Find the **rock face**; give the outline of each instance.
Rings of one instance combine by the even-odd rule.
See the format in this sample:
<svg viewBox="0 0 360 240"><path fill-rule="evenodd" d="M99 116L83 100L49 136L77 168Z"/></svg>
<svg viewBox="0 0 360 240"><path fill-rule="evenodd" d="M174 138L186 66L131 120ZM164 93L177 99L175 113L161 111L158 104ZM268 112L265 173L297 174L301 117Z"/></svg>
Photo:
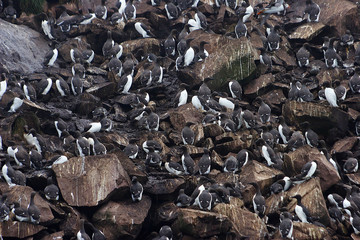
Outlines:
<svg viewBox="0 0 360 240"><path fill-rule="evenodd" d="M293 39L310 41L315 37L321 33L325 28L325 26L323 23L319 22L317 23L310 23L304 24L296 28L294 32L289 35L289 39Z"/></svg>
<svg viewBox="0 0 360 240"><path fill-rule="evenodd" d="M123 168L119 159L113 153L108 155L91 156L84 158L79 157L71 158L68 162L59 165L55 165L53 169L57 177L62 196L67 203L72 206L95 206L106 199L112 193L123 194L128 191L130 181L129 177Z"/></svg>
<svg viewBox="0 0 360 240"><path fill-rule="evenodd" d="M44 57L48 50L50 49L47 43L43 38L41 34L25 26L15 25L0 19L0 63L1 67L6 69L24 74L27 73L32 73L36 71L41 70L43 66Z"/></svg>
<svg viewBox="0 0 360 240"><path fill-rule="evenodd" d="M101 230L105 234L106 238L110 240L123 239L135 239L140 232L142 227L142 224L147 215L151 205L151 199L145 195L140 202L134 203L130 200L119 202L109 202L103 206L94 214L93 219L95 226Z"/></svg>
<svg viewBox="0 0 360 240"><path fill-rule="evenodd" d="M284 156L284 171L288 176L292 176L288 173L295 173L295 175L300 173L301 169L307 162L311 161L315 161L317 164L317 172L314 174L320 178L320 183L323 191L325 191L342 179L340 178L338 173L332 164L328 161L324 155L320 153L318 149L306 145L300 148L299 148L294 151L289 153Z"/></svg>
<svg viewBox="0 0 360 240"><path fill-rule="evenodd" d="M209 53L209 57L206 58L202 64L195 64L193 68L189 71L188 69L179 72L179 77L189 84L196 85L207 78L214 78L208 84L209 87L214 90L223 88L230 80L236 79L241 82L244 79L254 73L255 67L254 60L257 54L250 43L246 38L236 39L230 39L220 35L208 34L201 31L194 31L189 34L188 38L193 38L191 44L198 45L202 41L208 41L209 50L205 44L205 48Z"/></svg>

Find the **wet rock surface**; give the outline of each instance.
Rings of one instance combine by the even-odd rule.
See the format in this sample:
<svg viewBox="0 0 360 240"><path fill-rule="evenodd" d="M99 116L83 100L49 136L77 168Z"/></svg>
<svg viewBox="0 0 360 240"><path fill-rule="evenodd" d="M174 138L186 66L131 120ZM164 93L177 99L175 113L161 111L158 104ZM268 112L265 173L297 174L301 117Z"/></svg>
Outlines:
<svg viewBox="0 0 360 240"><path fill-rule="evenodd" d="M81 228L91 237L98 229L109 239L172 239L162 236L170 227L173 240L212 239L284 239L279 230L284 226L280 219L291 216L293 227L292 239L359 239L347 211L358 206L360 178L358 169L360 124L359 69L359 11L355 1L314 0L321 8L319 21L310 22L304 13L306 1L286 0L291 7L285 14L266 14L256 0L236 2L245 6L248 2L256 9L243 26L241 8L207 1L192 2L187 6L181 6L181 1L174 2L180 14L170 21L165 9L171 2L140 1L124 2L129 8L132 2L136 7L136 19L119 20L124 3L116 0L100 1L81 0L63 4L46 1L42 14L30 15L19 12L16 19L5 18L10 10L0 9L0 151L1 172L0 195L0 236L5 239L76 239ZM339 206L341 215L335 222L331 193L351 200L350 207ZM335 48L338 66L329 66L331 59L324 52ZM299 214L299 196L303 206L309 210L308 224ZM45 56L48 50L58 49L58 57L52 65ZM17 202L31 217L19 218ZM168 45L171 37L175 37L174 56ZM355 43L347 42L344 33L352 33ZM45 20L49 20L51 37L44 29ZM102 18L100 10L107 8L107 16ZM93 19L82 22L88 12ZM4 8L11 7L11 1L4 1ZM346 97L341 98L341 91L346 91ZM246 33L237 31L246 26ZM18 108L12 101L23 104ZM16 2L14 8L21 11Z"/></svg>

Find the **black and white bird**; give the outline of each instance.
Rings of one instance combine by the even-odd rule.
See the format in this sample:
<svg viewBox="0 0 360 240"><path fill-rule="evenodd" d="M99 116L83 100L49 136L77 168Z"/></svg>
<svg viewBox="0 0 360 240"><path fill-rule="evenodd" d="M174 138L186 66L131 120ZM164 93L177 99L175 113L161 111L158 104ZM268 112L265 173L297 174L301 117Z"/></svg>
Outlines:
<svg viewBox="0 0 360 240"><path fill-rule="evenodd" d="M146 25L140 22L136 22L134 25L135 29L143 38L147 38L154 37L154 36L151 32L149 27Z"/></svg>
<svg viewBox="0 0 360 240"><path fill-rule="evenodd" d="M72 91L75 96L79 95L83 93L83 81L78 74L76 75L71 78L71 87Z"/></svg>
<svg viewBox="0 0 360 240"><path fill-rule="evenodd" d="M41 134L37 133L35 129L33 128L28 131L27 130L27 125L26 127L23 135L29 145L34 146L36 146L35 147L39 153L45 152L47 149L47 141Z"/></svg>
<svg viewBox="0 0 360 240"><path fill-rule="evenodd" d="M209 150L206 148L203 149L204 153L200 159L198 163L199 171L200 175L208 174L210 173L211 165L211 158L209 154Z"/></svg>
<svg viewBox="0 0 360 240"><path fill-rule="evenodd" d="M105 155L107 151L106 147L99 141L93 132L89 132L85 134L90 145L91 153L94 155Z"/></svg>
<svg viewBox="0 0 360 240"><path fill-rule="evenodd" d="M312 222L312 219L309 210L303 205L301 201L302 199L301 195L296 195L291 198L295 198L297 201L297 203L295 207L295 212L298 217L301 221L301 222L310 223Z"/></svg>
<svg viewBox="0 0 360 240"><path fill-rule="evenodd" d="M40 219L41 213L39 209L35 204L34 197L35 199L36 192L32 192L31 195L30 202L27 208L28 213L29 215L29 219L31 223L38 224L40 223Z"/></svg>
<svg viewBox="0 0 360 240"><path fill-rule="evenodd" d="M280 217L280 221L279 230L282 237L282 238L289 239L293 239L293 225L292 218L281 215Z"/></svg>
<svg viewBox="0 0 360 240"><path fill-rule="evenodd" d="M165 8L167 16L169 20L176 20L179 16L179 10L178 8L174 3L170 2L166 4L165 3Z"/></svg>
<svg viewBox="0 0 360 240"><path fill-rule="evenodd" d="M229 81L228 86L229 86L229 90L231 94L232 98L236 99L241 100L242 96L242 88L239 82L235 80L231 80L233 81Z"/></svg>
<svg viewBox="0 0 360 240"><path fill-rule="evenodd" d="M280 47L280 43L281 39L279 34L278 31L280 30L280 26L278 25L274 26L276 27L269 28L271 29L269 35L267 37L267 41L269 50L271 51L278 50Z"/></svg>
<svg viewBox="0 0 360 240"><path fill-rule="evenodd" d="M183 153L181 157L182 165L184 170L186 174L192 175L195 174L195 163L191 156L190 155L186 146L182 146Z"/></svg>
<svg viewBox="0 0 360 240"><path fill-rule="evenodd" d="M2 173L5 180L9 186L10 187L12 187L16 185L25 185L26 178L25 177L25 182L23 179L25 176L18 170L14 170L11 165L10 162L11 161L7 158L5 163L2 168Z"/></svg>
<svg viewBox="0 0 360 240"><path fill-rule="evenodd" d="M310 52L306 49L310 46L309 45L308 43L304 43L302 47L298 50L296 54L297 62L300 68L301 67L307 67L309 64Z"/></svg>
<svg viewBox="0 0 360 240"><path fill-rule="evenodd" d="M287 125L283 116L279 116L279 123L278 130L282 140L284 144L287 144L290 139L292 132L288 126Z"/></svg>
<svg viewBox="0 0 360 240"><path fill-rule="evenodd" d="M37 87L38 95L43 95L43 96L48 94L50 92L52 85L53 82L51 78L44 78L38 82Z"/></svg>
<svg viewBox="0 0 360 240"><path fill-rule="evenodd" d="M8 6L4 8L3 13L6 19L16 19L17 15L17 11L16 10L13 6L13 0L9 0L8 2Z"/></svg>
<svg viewBox="0 0 360 240"><path fill-rule="evenodd" d="M11 211L15 216L15 219L20 222L28 222L29 220L29 215L27 209L20 206L19 202L14 202L13 205L14 205Z"/></svg>
<svg viewBox="0 0 360 240"><path fill-rule="evenodd" d="M59 199L59 195L60 191L58 187L54 183L52 177L49 177L47 180L47 185L44 190L45 198L51 201L58 201Z"/></svg>
<svg viewBox="0 0 360 240"><path fill-rule="evenodd" d="M117 85L117 92L120 93L125 94L129 94L129 91L131 87L133 82L133 78L131 74L127 75L123 75L120 79L120 80Z"/></svg>
<svg viewBox="0 0 360 240"><path fill-rule="evenodd" d="M138 181L136 176L133 176L132 178L132 182L130 188L131 197L133 202L140 201L141 201L143 192L143 188L142 184Z"/></svg>
<svg viewBox="0 0 360 240"><path fill-rule="evenodd" d="M247 150L248 149L243 149L241 150L240 150L236 156L236 158L238 162L238 168L240 169L246 165L248 163L249 159L249 154Z"/></svg>
<svg viewBox="0 0 360 240"><path fill-rule="evenodd" d="M121 76L122 72L122 67L123 69L122 62L116 57L112 57L109 62L108 65L109 71L113 73L118 76Z"/></svg>
<svg viewBox="0 0 360 240"><path fill-rule="evenodd" d="M150 53L148 56L147 60L151 63L152 63L151 70L151 75L152 81L157 83L159 84L163 82L164 70L164 69L159 63L159 57L158 57L154 54Z"/></svg>
<svg viewBox="0 0 360 240"><path fill-rule="evenodd" d="M300 174L297 175L291 178L294 184L299 184L309 179L314 176L315 173L317 168L317 163L314 161L308 161L302 168Z"/></svg>
<svg viewBox="0 0 360 240"><path fill-rule="evenodd" d="M195 52L194 47L193 49L190 45L190 43L193 39L190 38L186 40L186 49L184 53L184 65L182 66L186 67L192 64L195 57Z"/></svg>
<svg viewBox="0 0 360 240"><path fill-rule="evenodd" d="M37 98L37 94L35 88L29 83L25 83L25 82L23 79L20 83L21 85L26 98L31 101L35 101Z"/></svg>
<svg viewBox="0 0 360 240"><path fill-rule="evenodd" d="M288 140L287 148L292 151L294 151L299 148L305 145L306 143L305 137L303 135L301 131L296 131L294 132L293 132L289 141Z"/></svg>
<svg viewBox="0 0 360 240"><path fill-rule="evenodd" d="M225 161L223 168L223 171L225 172L229 172L236 173L234 172L238 171L238 162L237 158L233 156L229 156Z"/></svg>
<svg viewBox="0 0 360 240"><path fill-rule="evenodd" d="M355 71L354 75L350 78L349 83L349 87L353 93L360 93L360 67L356 67L355 70Z"/></svg>
<svg viewBox="0 0 360 240"><path fill-rule="evenodd" d="M4 109L5 112L14 113L22 106L24 100L24 96L22 95L18 96L20 97L15 96L11 101L9 101L7 105Z"/></svg>
<svg viewBox="0 0 360 240"><path fill-rule="evenodd" d="M344 163L343 168L344 172L348 174L349 173L356 173L358 170L358 161L357 159L353 157L350 157L346 159Z"/></svg>
<svg viewBox="0 0 360 240"><path fill-rule="evenodd" d="M175 56L176 52L176 41L175 39L177 30L176 29L172 29L171 33L169 35L165 40L163 44L165 52L165 54L168 56ZM166 8L166 5L165 6Z"/></svg>
<svg viewBox="0 0 360 240"><path fill-rule="evenodd" d="M90 143L81 135L79 131L76 131L74 136L76 139L76 146L77 152L81 158L82 157L89 156L90 154Z"/></svg>
<svg viewBox="0 0 360 240"><path fill-rule="evenodd" d="M265 215L265 209L266 211L265 203L265 199L262 194L259 185L255 182L251 182L250 185L254 186L256 192L252 199L253 206L254 210L255 213L259 215L260 218L263 218Z"/></svg>
<svg viewBox="0 0 360 240"><path fill-rule="evenodd" d="M330 83L329 81L325 81L323 84L325 96L326 99L330 105L330 106L334 107L338 107L337 102L337 97L334 89L330 87Z"/></svg>
<svg viewBox="0 0 360 240"><path fill-rule="evenodd" d="M112 35L111 31L108 31L107 34L107 39L104 44L102 48L102 50L103 56L108 57L112 56L111 55L111 50L114 46L115 43L113 39L112 40Z"/></svg>
<svg viewBox="0 0 360 240"><path fill-rule="evenodd" d="M159 153L160 152L156 152L153 147L149 147L149 151L146 156L145 163L146 166L149 167L153 167L157 168L161 167L162 161L161 162L161 157Z"/></svg>
<svg viewBox="0 0 360 240"><path fill-rule="evenodd" d="M46 53L44 61L44 65L49 66L53 66L56 60L57 60L58 55L58 51L55 47L54 49L50 50Z"/></svg>
<svg viewBox="0 0 360 240"><path fill-rule="evenodd" d="M210 211L212 207L212 194L206 189L204 185L200 185L199 187L195 189L191 197L194 199L193 205L195 205L199 206L200 209L204 210L208 210Z"/></svg>
<svg viewBox="0 0 360 240"><path fill-rule="evenodd" d="M184 173L184 169L182 165L177 162L170 161L170 158L168 158L168 160L164 165L165 169L170 173L174 174L175 175L182 175Z"/></svg>
<svg viewBox="0 0 360 240"><path fill-rule="evenodd" d="M254 128L257 124L255 115L249 110L247 109L243 111L242 110L241 115L242 119L244 124L247 129Z"/></svg>
<svg viewBox="0 0 360 240"><path fill-rule="evenodd" d="M135 159L137 157L139 150L139 148L136 143L136 139L131 139L130 138L129 143L123 150L124 153L131 159Z"/></svg>
<svg viewBox="0 0 360 240"><path fill-rule="evenodd" d="M244 13L242 13L239 15L239 19L235 27L235 32L236 38L239 38L244 36L245 38L247 35L247 28L243 21L243 17L247 14Z"/></svg>
<svg viewBox="0 0 360 240"><path fill-rule="evenodd" d="M179 194L175 202L175 204L179 207L187 207L191 205L191 197L185 194L184 189L180 189L179 192Z"/></svg>
<svg viewBox="0 0 360 240"><path fill-rule="evenodd" d="M124 10L124 16L126 20L127 21L131 19L135 19L136 17L136 8L134 4L133 5L133 0L129 0L127 3L127 4Z"/></svg>
<svg viewBox="0 0 360 240"><path fill-rule="evenodd" d="M10 146L7 148L7 152L9 156L14 158L15 161L18 166L22 166L24 165L28 167L30 166L30 158L28 153L22 145L17 145L19 146Z"/></svg>
<svg viewBox="0 0 360 240"><path fill-rule="evenodd" d="M75 63L72 67L71 69L72 71L73 76L77 74L83 78L85 78L85 71L86 71L84 66L82 65L84 64L79 63Z"/></svg>
<svg viewBox="0 0 360 240"><path fill-rule="evenodd" d="M165 225L161 227L159 231L160 239L163 237L164 237L169 240L172 240L173 234L172 230L170 226Z"/></svg>
<svg viewBox="0 0 360 240"><path fill-rule="evenodd" d="M106 6L98 5L95 9L95 11L94 12L97 18L102 18L100 19L106 20L107 16L107 10Z"/></svg>
<svg viewBox="0 0 360 240"><path fill-rule="evenodd" d="M68 84L63 78L59 77L55 82L55 85L58 91L62 97L70 95L70 88Z"/></svg>
<svg viewBox="0 0 360 240"><path fill-rule="evenodd" d="M85 219L80 219L80 230L78 231L76 237L77 235L77 240L91 240L90 236L86 233L85 228Z"/></svg>
<svg viewBox="0 0 360 240"><path fill-rule="evenodd" d="M330 38L329 43L329 45L327 49L323 47L324 51L325 49L324 55L325 63L328 69L329 68L334 68L338 67L341 63L342 62L341 57L337 54L333 44L334 44L335 38Z"/></svg>
<svg viewBox="0 0 360 240"><path fill-rule="evenodd" d="M264 124L270 121L271 111L271 109L268 104L267 104L260 98L259 97L260 101L260 105L258 109L258 114L260 118L260 121Z"/></svg>
<svg viewBox="0 0 360 240"><path fill-rule="evenodd" d="M1 197L0 204L0 222L8 221L9 219L10 209L7 202L7 194L3 194Z"/></svg>
<svg viewBox="0 0 360 240"><path fill-rule="evenodd" d="M190 128L193 124L192 122L187 122L185 126L182 130L181 133L182 140L184 145L188 145L186 144L192 145L194 144L195 136L195 135L194 131Z"/></svg>
<svg viewBox="0 0 360 240"><path fill-rule="evenodd" d="M175 104L178 108L179 107L187 103L188 95L188 93L186 88L188 85L184 83L181 83L179 89L179 90L176 96L175 97Z"/></svg>
<svg viewBox="0 0 360 240"><path fill-rule="evenodd" d="M146 108L147 111L150 112L146 118L145 122L146 126L146 130L147 129L150 131L158 131L159 127L159 123L160 119L158 115L159 114L157 114L149 109Z"/></svg>
<svg viewBox="0 0 360 240"><path fill-rule="evenodd" d="M271 71L272 69L272 60L271 56L268 55L265 48L261 47L263 48L258 48L260 51L259 60L260 58L260 63L266 66L267 66L267 71Z"/></svg>
<svg viewBox="0 0 360 240"><path fill-rule="evenodd" d="M346 97L347 92L347 88L346 90L345 86L341 85L341 84L340 80L336 80L334 81L335 89L334 89L337 99L344 101Z"/></svg>
<svg viewBox="0 0 360 240"><path fill-rule="evenodd" d="M307 13L307 21L310 22L318 22L321 10L318 4L314 2L312 1L314 0L306 0L306 7L303 14L303 19Z"/></svg>

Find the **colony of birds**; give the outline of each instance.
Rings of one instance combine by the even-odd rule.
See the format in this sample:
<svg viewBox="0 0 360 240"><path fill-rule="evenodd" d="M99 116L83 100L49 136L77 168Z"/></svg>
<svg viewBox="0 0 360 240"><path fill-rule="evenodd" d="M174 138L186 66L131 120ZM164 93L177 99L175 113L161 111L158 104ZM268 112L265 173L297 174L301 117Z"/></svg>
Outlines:
<svg viewBox="0 0 360 240"><path fill-rule="evenodd" d="M202 39L199 45L192 44L191 32L202 31L212 34L221 34L229 38L251 39L256 34L264 42L260 50L258 67L263 69L262 74L274 74L289 86L288 101L309 102L318 102L346 112L347 108L342 103L349 95L354 96L360 92L359 68L355 67L360 61L360 48L354 49L354 38L349 30L342 36L324 38L325 42L317 51L324 54L318 59L311 53L318 47L306 42L296 52L297 66L293 72L283 72L273 65L273 53L282 48L281 39L287 34L281 29L290 7L284 0L253 6L248 1L218 0L212 3L196 0L146 1L120 0L111 6L106 3L90 10L89 14L71 12L62 6L55 7L56 11L49 11L41 22L42 33L51 43L52 48L44 59L44 71L48 75L39 81L10 72L1 73L0 98L10 93L11 99L3 110L2 118L20 117L30 111L29 102L33 102L46 108L52 104L59 108L68 108L68 115L58 111L45 117L35 112L41 124L36 131L31 121L21 126L21 131L1 142L2 158L2 178L10 187L2 193L0 205L1 224L12 221L40 224L41 213L34 199L36 192L32 191L30 204L26 207L21 205L21 200L13 202L8 200L8 192L16 185L28 185L37 190L39 195L54 204L66 204L56 183L56 176L51 170L54 165L67 164L75 156L86 159L90 155L104 155L116 151L119 146L113 143L100 143L107 133L117 133L124 136L125 142L121 149L146 177L140 181L137 176L131 176L128 193L119 198L141 203L147 177L154 176L161 179L180 178L185 180L166 201L173 202L179 208L191 208L211 212L217 205L232 204L234 198L245 199L246 194L252 196L243 208L254 212L267 228L266 237L293 238L294 226L297 222L308 223L303 228L313 225L324 229L327 235L349 237L351 233L360 234L360 194L356 183L346 176L358 172L357 154L348 151L340 157L329 151L333 140L325 139L326 134L314 131L310 122L305 121L298 126L288 126L280 110L273 112L271 106L259 96L254 99L243 95L243 88L237 79L228 79L226 91L212 90L206 84L213 79L205 79L201 85L184 84L177 74L180 71L191 71L194 66L203 64L212 53L207 50L209 42ZM283 202L298 201L293 211L283 206L279 206L277 213L267 217L266 201L273 195L282 194L309 181L319 174L318 161L309 161L303 165L300 172L288 176L282 172L284 167L284 156L306 145L320 151L341 179L342 192L323 192L332 223L325 224L318 217L310 214L312 206L303 206L300 193L290 196ZM73 35L74 29L100 21L103 25L120 26L126 41L142 38L161 38L162 44L158 52L148 52L140 46L136 51L123 54L122 42L114 42L112 31L103 30L107 35L99 52L95 52L85 38ZM80 114L71 105L82 101L81 97L92 85L87 76L94 75L93 69L104 72L106 81L115 83L117 89L103 99L100 107L94 106L86 117ZM268 186L255 182L241 183L238 178L252 161L281 173ZM176 219L172 219L161 226L148 226L138 234L140 239L180 239L186 235L192 239L200 239L185 231L170 229ZM219 136L238 136L252 135L251 144L237 152L216 153L214 149ZM105 239L101 226L91 220L92 209L78 209L84 213L76 239L98 239ZM136 7L145 4L156 7L170 22L182 19L179 24L168 27L145 24L144 15L139 18ZM332 82L326 82L321 86L309 88L320 68L310 63L315 60L323 61L323 68L346 71L345 78ZM189 107L204 117L198 122L187 121L180 132L169 125L168 111L188 111ZM318 4L310 0L306 0L299 24L318 22L321 12ZM28 183L27 177L30 173L48 169L51 174L46 187L40 190ZM72 37L86 47L78 48L76 44L69 47L71 62L65 62L57 49ZM4 9L0 0L1 17L16 23L17 14L10 1ZM215 233L221 239L255 238L231 228L228 232ZM342 136L355 136L360 134L360 119L348 122L350 130ZM221 9L227 9L221 29L212 22ZM54 224L36 234L35 238L61 230ZM56 71L50 71L58 68L71 69L71 76L65 79ZM219 183L214 179L219 173L234 177ZM219 130L218 134L204 137L204 129ZM55 138L60 139L62 144L56 145L51 141ZM76 236L70 234L63 237L70 240ZM151 231L159 233L144 237Z"/></svg>

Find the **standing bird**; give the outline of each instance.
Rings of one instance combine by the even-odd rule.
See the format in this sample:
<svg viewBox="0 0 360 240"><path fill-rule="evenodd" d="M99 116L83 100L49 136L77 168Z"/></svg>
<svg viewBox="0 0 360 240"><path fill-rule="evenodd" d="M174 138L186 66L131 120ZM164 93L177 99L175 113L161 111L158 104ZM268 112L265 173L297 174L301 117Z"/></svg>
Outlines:
<svg viewBox="0 0 360 240"><path fill-rule="evenodd" d="M280 221L281 221L279 226L279 230L282 237L283 238L289 239L293 239L293 235L292 237L293 231L293 223L291 217L287 217L283 215L280 216Z"/></svg>
<svg viewBox="0 0 360 240"><path fill-rule="evenodd" d="M40 215L41 215L40 211L36 205L35 204L34 199L36 192L32 192L31 195L30 202L27 209L29 216L31 222L35 224L39 224L40 222Z"/></svg>
<svg viewBox="0 0 360 240"><path fill-rule="evenodd" d="M16 19L17 15L17 11L16 10L13 6L13 0L9 0L8 3L8 5L5 9L4 7L3 14L4 14L6 19Z"/></svg>
<svg viewBox="0 0 360 240"><path fill-rule="evenodd" d="M181 82L179 91L175 97L175 103L177 107L179 107L187 103L188 96L188 92L187 91L186 86L188 86L187 84L183 83L182 84Z"/></svg>
<svg viewBox="0 0 360 240"><path fill-rule="evenodd" d="M304 43L304 45L300 48L296 54L297 62L300 68L301 67L307 67L309 64L310 53L307 49L309 45L308 43Z"/></svg>
<svg viewBox="0 0 360 240"><path fill-rule="evenodd" d="M165 8L167 16L169 20L176 20L179 16L179 11L178 7L176 7L174 3L170 2L170 3L165 4Z"/></svg>
<svg viewBox="0 0 360 240"><path fill-rule="evenodd" d="M290 129L287 125L283 116L279 116L279 120L280 124L279 123L278 129L279 133L284 144L287 144L291 136L292 131Z"/></svg>
<svg viewBox="0 0 360 240"><path fill-rule="evenodd" d="M45 95L46 95L50 92L52 85L53 82L51 78L43 78L43 79L39 81L37 85L38 95L40 95L40 94L44 96Z"/></svg>
<svg viewBox="0 0 360 240"><path fill-rule="evenodd" d="M236 99L241 100L242 96L242 88L240 84L237 80L232 80L231 82L230 80L228 84L229 88L232 98Z"/></svg>
<svg viewBox="0 0 360 240"><path fill-rule="evenodd" d="M310 123L306 121L307 122L302 123L303 128L304 126L305 131L304 135L305 135L306 142L309 146L313 147L317 147L318 145L318 134L311 129L310 128Z"/></svg>
<svg viewBox="0 0 360 240"><path fill-rule="evenodd" d="M229 172L236 173L234 172L238 171L238 163L237 159L233 156L231 156L226 159L223 167L223 171L225 172Z"/></svg>
<svg viewBox="0 0 360 240"><path fill-rule="evenodd" d="M266 52L266 50L263 46L262 48L258 48L260 51L259 60L260 58L260 63L268 67L267 71L271 71L272 69L272 60L271 56L269 56Z"/></svg>
<svg viewBox="0 0 360 240"><path fill-rule="evenodd" d="M190 43L193 39L190 38L186 40L186 49L184 55L184 67L188 66L193 63L194 57L195 57L195 53L194 49L190 46Z"/></svg>
<svg viewBox="0 0 360 240"><path fill-rule="evenodd" d="M347 89L343 86L339 80L335 80L334 85L336 86L335 89L334 88L337 98L338 99L344 101L346 97Z"/></svg>
<svg viewBox="0 0 360 240"><path fill-rule="evenodd" d="M129 143L123 150L124 153L131 159L135 159L137 157L139 148L136 144L136 139L131 139L130 138Z"/></svg>
<svg viewBox="0 0 360 240"><path fill-rule="evenodd" d="M110 57L110 54L111 50L113 47L115 43L113 39L112 40L112 35L111 31L108 31L107 34L107 39L104 44L102 48L102 50L103 56L108 57Z"/></svg>
<svg viewBox="0 0 360 240"><path fill-rule="evenodd" d="M75 96L79 95L83 93L83 82L79 75L80 74L77 74L71 78L71 87L72 91Z"/></svg>
<svg viewBox="0 0 360 240"><path fill-rule="evenodd" d="M18 96L20 97L15 97L10 101L9 101L7 105L4 109L5 112L14 113L22 106L24 100L24 96L22 95Z"/></svg>
<svg viewBox="0 0 360 240"><path fill-rule="evenodd" d="M328 69L329 68L334 68L338 67L341 62L342 61L340 56L337 54L335 49L333 45L335 38L330 38L329 43L329 45L327 49L323 47L324 51L325 49L324 55L325 63Z"/></svg>
<svg viewBox="0 0 360 240"><path fill-rule="evenodd" d="M356 67L355 70L355 74L350 78L349 83L349 87L353 93L360 93L360 67Z"/></svg>
<svg viewBox="0 0 360 240"><path fill-rule="evenodd" d="M239 19L235 27L235 34L237 38L239 38L243 36L247 37L247 28L243 21L243 17L245 16L245 13L241 13L239 16Z"/></svg>
<svg viewBox="0 0 360 240"><path fill-rule="evenodd" d="M295 212L298 217L301 221L301 222L310 223L312 222L312 219L309 211L301 202L302 198L301 195L296 195L291 198L293 198L297 199L297 203L295 207Z"/></svg>
<svg viewBox="0 0 360 240"><path fill-rule="evenodd" d="M82 136L81 135L79 131L76 131L75 134L77 151L80 157L90 156L90 145L88 141Z"/></svg>
<svg viewBox="0 0 360 240"><path fill-rule="evenodd" d="M183 154L181 157L182 165L185 172L187 174L193 175L195 172L195 163L191 156L190 155L186 146L182 146Z"/></svg>
<svg viewBox="0 0 360 240"><path fill-rule="evenodd" d="M50 50L46 53L44 61L44 65L49 66L53 66L56 60L57 60L58 55L58 51L55 47L54 49Z"/></svg>
<svg viewBox="0 0 360 240"><path fill-rule="evenodd" d="M255 213L259 215L260 218L263 218L265 214L265 198L262 196L259 185L255 182L251 182L250 185L254 186L254 187L256 191L255 195L254 195L252 200L253 206Z"/></svg>
<svg viewBox="0 0 360 240"><path fill-rule="evenodd" d="M314 3L313 0L306 0L306 7L304 11L302 19L303 18L304 18L307 13L307 21L310 22L318 22L321 10L318 4Z"/></svg>
<svg viewBox="0 0 360 240"><path fill-rule="evenodd" d="M142 35L143 38L147 38L154 37L154 36L151 32L149 27L146 25L140 22L136 22L134 25L136 31L141 35Z"/></svg>
<svg viewBox="0 0 360 240"><path fill-rule="evenodd" d="M133 4L133 0L129 0L124 10L124 16L126 20L127 21L131 19L135 19L136 17L136 8Z"/></svg>
<svg viewBox="0 0 360 240"><path fill-rule="evenodd" d="M177 30L176 29L172 29L171 33L169 35L166 39L163 44L166 56L175 56L176 52L176 42L175 38Z"/></svg>
<svg viewBox="0 0 360 240"><path fill-rule="evenodd" d="M80 219L80 230L78 231L76 237L77 235L77 240L91 240L91 239L87 233L86 233L84 225L85 224L85 220L84 219Z"/></svg>
<svg viewBox="0 0 360 240"><path fill-rule="evenodd" d="M178 207L186 207L190 206L191 202L191 197L187 195L184 193L184 189L180 189L179 192L179 194L177 198L176 202L175 202Z"/></svg>
<svg viewBox="0 0 360 240"><path fill-rule="evenodd" d="M58 91L62 97L70 95L70 88L68 84L63 78L59 77L55 82L56 87Z"/></svg>
<svg viewBox="0 0 360 240"><path fill-rule="evenodd" d="M278 25L274 26L276 27L270 28L270 32L267 38L268 47L270 51L278 50L280 46L280 43L281 39L279 34L278 33L279 29L280 31L280 26Z"/></svg>
<svg viewBox="0 0 360 240"><path fill-rule="evenodd" d="M210 173L211 165L211 159L209 154L209 150L206 148L204 148L204 153L200 159L198 163L199 171L200 175L208 174Z"/></svg>
<svg viewBox="0 0 360 240"><path fill-rule="evenodd" d="M130 188L131 197L133 202L140 201L141 201L143 192L143 187L141 183L139 182L138 181L136 176L133 176L132 178L132 182Z"/></svg>
<svg viewBox="0 0 360 240"><path fill-rule="evenodd" d="M185 127L182 129L181 134L182 140L184 145L188 145L186 144L192 145L194 144L195 134L193 130L189 127L194 124L191 122L187 122Z"/></svg>
<svg viewBox="0 0 360 240"><path fill-rule="evenodd" d="M59 194L60 190L59 189L53 182L52 177L49 177L47 180L47 185L44 190L45 198L51 201L58 201L59 199Z"/></svg>
<svg viewBox="0 0 360 240"><path fill-rule="evenodd" d="M262 123L264 124L270 121L271 111L271 109L268 104L266 104L259 96L260 104L258 111L258 114Z"/></svg>
<svg viewBox="0 0 360 240"><path fill-rule="evenodd" d="M325 87L324 91L326 100L327 100L330 105L330 106L334 107L338 107L337 102L337 97L334 89L330 87L330 82L327 81L323 83L324 88Z"/></svg>

